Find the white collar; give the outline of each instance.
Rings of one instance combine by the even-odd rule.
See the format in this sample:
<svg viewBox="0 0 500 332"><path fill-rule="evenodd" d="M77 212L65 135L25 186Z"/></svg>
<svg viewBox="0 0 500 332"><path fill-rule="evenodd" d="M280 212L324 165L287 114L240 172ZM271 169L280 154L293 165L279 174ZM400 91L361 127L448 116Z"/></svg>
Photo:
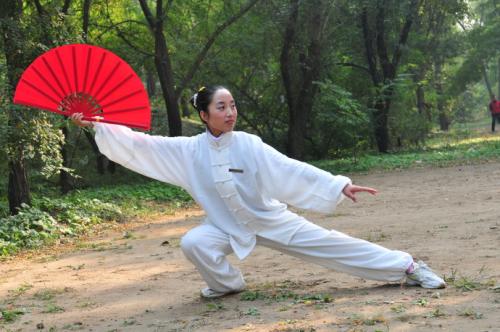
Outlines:
<svg viewBox="0 0 500 332"><path fill-rule="evenodd" d="M230 145L232 136L233 135L232 131L227 132L223 133L217 137L215 137L207 128L206 133L210 146L215 148L217 149L224 148Z"/></svg>

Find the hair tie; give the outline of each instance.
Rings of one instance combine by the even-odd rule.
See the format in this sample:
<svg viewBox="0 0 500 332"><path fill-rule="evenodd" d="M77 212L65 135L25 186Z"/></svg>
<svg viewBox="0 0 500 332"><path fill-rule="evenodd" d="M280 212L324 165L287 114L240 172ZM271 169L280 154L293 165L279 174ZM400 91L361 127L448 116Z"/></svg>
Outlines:
<svg viewBox="0 0 500 332"><path fill-rule="evenodd" d="M205 86L203 86L197 91L199 92L203 91L205 88Z"/></svg>

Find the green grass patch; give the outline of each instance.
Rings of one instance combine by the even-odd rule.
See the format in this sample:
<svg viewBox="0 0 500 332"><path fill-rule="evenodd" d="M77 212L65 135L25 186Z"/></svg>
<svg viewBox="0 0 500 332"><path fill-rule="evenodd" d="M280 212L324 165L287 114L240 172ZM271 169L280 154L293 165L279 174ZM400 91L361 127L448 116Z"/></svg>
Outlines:
<svg viewBox="0 0 500 332"><path fill-rule="evenodd" d="M484 318L484 315L473 308L466 308L458 313L458 315L472 319L480 319Z"/></svg>
<svg viewBox="0 0 500 332"><path fill-rule="evenodd" d="M0 309L0 324L3 322L7 323L11 323L15 321L18 317L25 314L25 311L20 309Z"/></svg>
<svg viewBox="0 0 500 332"><path fill-rule="evenodd" d="M350 321L351 325L359 326L364 325L369 326L373 326L377 324L388 324L387 319L383 316L379 314L374 316L368 317L358 314L353 314L347 319Z"/></svg>
<svg viewBox="0 0 500 332"><path fill-rule="evenodd" d="M279 282L267 283L260 285L255 289L248 290L240 294L240 301L253 301L262 300L268 302L282 302L291 300L293 304L297 304L314 305L332 303L334 298L328 294L299 294L293 291L294 288L298 288L301 286L291 280L284 280L286 281Z"/></svg>
<svg viewBox="0 0 500 332"><path fill-rule="evenodd" d="M482 268L477 276L470 276L458 275L458 271L453 269L450 275L445 275L444 279L448 285L450 285L463 292L475 291L480 290L489 289L493 289L497 283L495 279L491 278L487 279L481 277Z"/></svg>
<svg viewBox="0 0 500 332"><path fill-rule="evenodd" d="M207 311L217 311L224 310L226 309L224 305L221 303L217 301L212 301L214 302L207 303Z"/></svg>
<svg viewBox="0 0 500 332"><path fill-rule="evenodd" d="M44 309L42 312L43 313L57 313L64 312L65 310L65 309L53 303L49 303Z"/></svg>
<svg viewBox="0 0 500 332"><path fill-rule="evenodd" d="M459 164L464 164L475 163L483 161L500 159L500 136L485 136L457 139L433 144L419 150L382 154L368 154L354 158L345 158L334 160L324 160L311 162L311 164L334 174L363 172L375 170L389 170L404 169L417 166L432 166L441 167Z"/></svg>

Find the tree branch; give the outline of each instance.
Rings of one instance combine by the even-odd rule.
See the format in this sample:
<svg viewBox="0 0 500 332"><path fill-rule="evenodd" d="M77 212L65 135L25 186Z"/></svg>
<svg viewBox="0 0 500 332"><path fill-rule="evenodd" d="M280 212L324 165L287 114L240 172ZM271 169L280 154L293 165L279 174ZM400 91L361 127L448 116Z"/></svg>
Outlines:
<svg viewBox="0 0 500 332"><path fill-rule="evenodd" d="M163 7L162 0L156 0L156 20L158 24L158 21L163 21L163 10L162 5Z"/></svg>
<svg viewBox="0 0 500 332"><path fill-rule="evenodd" d="M90 10L91 0L85 0L83 1L82 10L82 33L84 41L87 42L88 38L88 30L89 26Z"/></svg>
<svg viewBox="0 0 500 332"><path fill-rule="evenodd" d="M71 0L65 0L62 8L61 12L66 15L68 12L71 2Z"/></svg>
<svg viewBox="0 0 500 332"><path fill-rule="evenodd" d="M392 77L392 70L387 51L387 47L385 39L385 11L386 1L384 0L381 5L379 1L377 4L376 27L376 37L377 53L379 57L381 66L383 73L384 77Z"/></svg>
<svg viewBox="0 0 500 332"><path fill-rule="evenodd" d="M259 0L249 0L240 10L240 11L231 17L218 27L211 35L202 49L197 56L184 78L181 82L176 90L177 97L180 93L187 85L192 79L195 73L201 64L212 45L215 41L218 36L228 27L240 18L252 8Z"/></svg>
<svg viewBox="0 0 500 332"><path fill-rule="evenodd" d="M373 84L378 85L380 81L377 71L377 67L375 59L375 51L373 47L373 37L370 30L368 20L367 7L363 7L360 17L363 32L363 36L365 44L365 48L368 66L368 70L372 78Z"/></svg>
<svg viewBox="0 0 500 332"><path fill-rule="evenodd" d="M111 28L115 28L113 29L116 30L117 34L126 44L137 52L143 55L150 57L154 56L154 54L143 51L144 50L135 45L129 40L125 37L125 35L117 26L128 21L131 22L137 22L133 20L128 20L115 24L112 20L111 16L109 12L109 4L108 0L106 0L106 12L108 20L111 22ZM141 24L143 24L142 21Z"/></svg>
<svg viewBox="0 0 500 332"><path fill-rule="evenodd" d="M367 72L368 74L372 74L371 73L369 69L369 68L359 65L352 63L338 62L340 63L335 63L335 65L343 66L347 67L351 67L355 68L360 69Z"/></svg>
<svg viewBox="0 0 500 332"><path fill-rule="evenodd" d="M408 13L405 20L405 23L400 33L399 41L397 45L393 54L392 65L395 69L399 62L402 53L401 48L406 44L413 21L415 13L418 10L419 0L410 0L409 12Z"/></svg>
<svg viewBox="0 0 500 332"><path fill-rule="evenodd" d="M141 8L147 20L150 27L150 28L154 30L156 24L156 20L153 15L149 7L146 2L146 0L139 0Z"/></svg>
<svg viewBox="0 0 500 332"><path fill-rule="evenodd" d="M47 13L45 11L39 0L34 0L34 3L39 16L41 17Z"/></svg>
<svg viewBox="0 0 500 332"><path fill-rule="evenodd" d="M291 12L290 12L285 30L285 34L283 38L283 44L280 56L280 67L285 90L286 97L288 105L290 110L294 110L294 95L292 89L292 81L290 67L290 53L292 46L292 44L296 34L296 29L295 29L297 18L298 18L299 0L292 1L291 2Z"/></svg>
<svg viewBox="0 0 500 332"><path fill-rule="evenodd" d="M150 57L154 57L154 55L155 54L144 51L139 47L135 45L129 40L126 38L122 31L121 31L117 28L116 27L117 34L126 44L137 52L143 55Z"/></svg>

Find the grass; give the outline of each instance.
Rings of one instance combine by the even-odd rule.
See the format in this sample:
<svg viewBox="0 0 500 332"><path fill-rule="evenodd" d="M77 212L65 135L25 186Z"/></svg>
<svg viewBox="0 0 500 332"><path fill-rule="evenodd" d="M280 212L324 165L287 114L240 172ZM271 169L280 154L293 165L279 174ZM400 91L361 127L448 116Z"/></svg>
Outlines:
<svg viewBox="0 0 500 332"><path fill-rule="evenodd" d="M65 309L53 303L48 303L45 308L42 312L43 313L57 313L64 312L65 310Z"/></svg>
<svg viewBox="0 0 500 332"><path fill-rule="evenodd" d="M217 311L224 310L226 309L223 304L219 302L213 301L214 302L207 303L207 310L210 311Z"/></svg>
<svg viewBox="0 0 500 332"><path fill-rule="evenodd" d="M18 298L32 288L33 288L33 285L32 284L24 283L23 284L19 286L19 287L13 290L10 290L8 291L9 295L9 302L11 302L16 299Z"/></svg>
<svg viewBox="0 0 500 332"><path fill-rule="evenodd" d="M472 319L481 319L485 316L483 314L479 312L472 308L466 308L458 313L458 315Z"/></svg>
<svg viewBox="0 0 500 332"><path fill-rule="evenodd" d="M496 284L497 284L496 280L491 278L489 279L482 278L481 275L484 269L481 269L477 276L468 276L460 275L459 277L457 270L452 270L449 276L444 275L444 280L450 285L454 287L458 290L464 292L474 291L486 289L494 289Z"/></svg>
<svg viewBox="0 0 500 332"><path fill-rule="evenodd" d="M70 289L52 289L48 288L46 289L42 289L36 292L33 297L38 300L45 301L52 301L55 297L55 296L66 292Z"/></svg>
<svg viewBox="0 0 500 332"><path fill-rule="evenodd" d="M425 315L426 318L435 318L444 317L448 315L442 310L442 308L439 308L439 307Z"/></svg>
<svg viewBox="0 0 500 332"><path fill-rule="evenodd" d="M334 301L333 297L329 294L298 294L292 289L299 288L303 288L298 284L289 280L285 280L280 282L267 283L257 286L256 289L246 291L240 294L240 301L256 301L261 300L269 303L276 302L291 301L291 304L302 304L310 306L314 305L318 308L322 308L323 305L331 303ZM282 311L286 311L290 307L282 307Z"/></svg>
<svg viewBox="0 0 500 332"><path fill-rule="evenodd" d="M426 166L442 167L463 164L468 164L500 159L500 135L493 135L468 131L453 131L430 140L426 146L418 149L403 151L393 152L385 154L367 154L354 158L345 158L333 160L324 160L311 162L313 165L335 174L364 172L376 170L381 170L386 171L403 169Z"/></svg>
<svg viewBox="0 0 500 332"><path fill-rule="evenodd" d="M377 324L387 324L387 319L383 316L381 314L370 317L366 317L358 314L353 314L348 318L352 325L360 326L359 325L373 326Z"/></svg>
<svg viewBox="0 0 500 332"><path fill-rule="evenodd" d="M402 313L406 311L406 307L402 304L397 305L393 306L389 309L392 309L390 310L396 313Z"/></svg>
<svg viewBox="0 0 500 332"><path fill-rule="evenodd" d="M428 305L428 300L425 298L420 298L413 302L416 305L421 306L423 307Z"/></svg>
<svg viewBox="0 0 500 332"><path fill-rule="evenodd" d="M260 314L260 310L259 312L258 308L254 307L250 307L245 314L245 315L254 316L259 316Z"/></svg>
<svg viewBox="0 0 500 332"><path fill-rule="evenodd" d="M3 322L10 323L14 322L18 317L25 314L25 311L24 311L20 309L0 309L0 324Z"/></svg>

